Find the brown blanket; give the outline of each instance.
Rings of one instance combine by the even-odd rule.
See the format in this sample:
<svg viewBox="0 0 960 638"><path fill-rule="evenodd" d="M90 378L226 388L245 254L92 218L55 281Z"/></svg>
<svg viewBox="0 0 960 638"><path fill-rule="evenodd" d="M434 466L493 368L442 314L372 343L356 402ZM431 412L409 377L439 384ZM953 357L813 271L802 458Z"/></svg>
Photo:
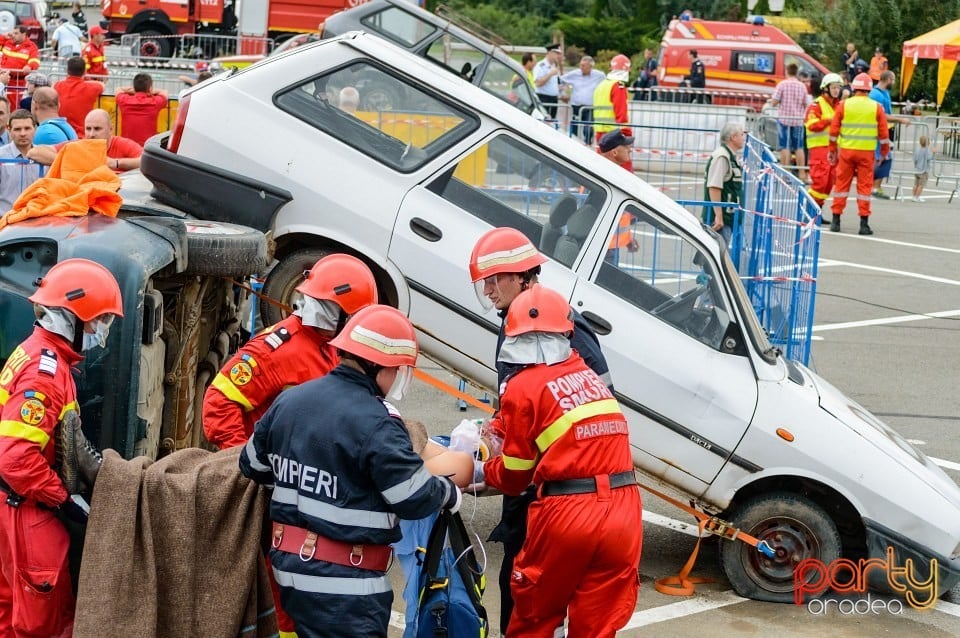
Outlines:
<svg viewBox="0 0 960 638"><path fill-rule="evenodd" d="M142 457L126 462L113 450L106 450L94 493L80 574L74 637L97 638L108 635L143 638L158 637L249 638L275 636L277 631L271 591L260 549L262 523L268 500L262 488L244 478L238 471L239 448L213 453L197 449L182 450L153 463Z"/></svg>

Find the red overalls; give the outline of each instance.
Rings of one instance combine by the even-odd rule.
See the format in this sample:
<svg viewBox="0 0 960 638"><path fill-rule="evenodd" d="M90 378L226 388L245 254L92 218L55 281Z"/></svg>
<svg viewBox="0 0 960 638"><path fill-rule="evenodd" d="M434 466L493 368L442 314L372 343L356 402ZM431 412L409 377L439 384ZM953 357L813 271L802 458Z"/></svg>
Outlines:
<svg viewBox="0 0 960 638"><path fill-rule="evenodd" d="M832 100L827 94L821 94L808 108L805 115L806 141L808 150L808 163L810 167L810 175L811 183L808 192L821 208L832 191L836 178L836 169L829 161L829 129L832 122L835 107L840 100Z"/></svg>
<svg viewBox="0 0 960 638"><path fill-rule="evenodd" d="M539 499L530 506L527 539L515 562L511 589L515 603L507 635L528 638L550 638L568 614L568 638L612 638L634 612L639 585L638 572L642 541L641 498L634 479L627 422L605 383L574 353L564 362L549 366L541 364L522 369L506 381L499 412L505 432L502 455L485 463L485 482L507 494L518 494L532 482L538 486ZM596 487L589 493L549 496L552 487L569 485L563 481L592 478ZM630 474L630 486L611 488L612 475Z"/></svg>
<svg viewBox="0 0 960 638"><path fill-rule="evenodd" d="M39 68L39 51L36 45L29 39L25 39L17 45L11 38L1 38L0 43L2 50L2 56L0 56L0 69L10 71L10 80L7 86L7 96L10 103L11 112L19 107L19 103L24 94L26 87L25 78L27 74Z"/></svg>
<svg viewBox="0 0 960 638"><path fill-rule="evenodd" d="M857 181L857 201L859 217L864 218L871 214L871 195L873 186L876 148L879 140L882 158L886 158L890 153L889 133L886 116L881 105L862 94L858 93L838 105L830 127L829 146L831 152L836 152L839 146L836 184L831 209L834 216L842 216L855 174Z"/></svg>
<svg viewBox="0 0 960 638"><path fill-rule="evenodd" d="M5 483L0 503L0 635L20 638L70 636L73 628L74 603L67 558L69 539L67 531L51 510L65 501L68 495L63 482L51 467L55 457L55 441L51 440L58 423L68 411L77 410L76 389L70 370L81 358L62 337L39 327L10 355L0 375L0 475ZM15 496L10 496L10 490L23 499L15 506Z"/></svg>
<svg viewBox="0 0 960 638"><path fill-rule="evenodd" d="M99 46L90 41L83 49L81 54L85 63L85 71L87 75L98 76L108 76L108 70L105 64L106 57L103 44Z"/></svg>
<svg viewBox="0 0 960 638"><path fill-rule="evenodd" d="M250 339L225 365L205 392L203 407L203 428L208 441L221 449L245 445L250 438L256 422L284 389L325 375L340 363L336 349L329 345L329 339L313 327L304 327L299 317L292 315ZM281 608L279 592L271 571L271 585L273 589L280 632L294 632L294 622Z"/></svg>

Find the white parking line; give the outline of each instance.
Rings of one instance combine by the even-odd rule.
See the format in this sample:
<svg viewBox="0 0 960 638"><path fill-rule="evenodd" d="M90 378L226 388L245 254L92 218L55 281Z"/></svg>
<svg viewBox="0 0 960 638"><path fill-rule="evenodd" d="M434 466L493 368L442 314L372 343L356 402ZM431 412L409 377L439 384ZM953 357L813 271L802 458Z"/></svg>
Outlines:
<svg viewBox="0 0 960 638"><path fill-rule="evenodd" d="M677 531L695 537L699 537L699 529L697 525L692 523L684 522L661 515L644 509L642 512L642 518L643 522L652 524Z"/></svg>
<svg viewBox="0 0 960 638"><path fill-rule="evenodd" d="M854 238L866 241L891 244L901 246L928 250L960 254L960 249L956 249L938 246L928 245L874 237L864 237L859 235L838 233L827 233L825 232L821 234L831 237L839 237Z"/></svg>
<svg viewBox="0 0 960 638"><path fill-rule="evenodd" d="M960 617L960 605L948 602L942 600L938 600L936 604L935 609L944 613L955 616Z"/></svg>
<svg viewBox="0 0 960 638"><path fill-rule="evenodd" d="M927 457L936 464L942 467L953 470L960 471L960 463L955 462L937 458L933 457Z"/></svg>
<svg viewBox="0 0 960 638"><path fill-rule="evenodd" d="M836 266L838 265L892 274L926 280L938 283L960 286L960 280L950 279L906 271L898 270L858 263L839 260L833 260L823 259L820 263L821 266Z"/></svg>
<svg viewBox="0 0 960 638"><path fill-rule="evenodd" d="M867 320L826 324L812 327L812 332L820 332L863 327L881 325L885 325L924 320L935 318L945 318L949 317L960 316L960 309L948 311L934 312L922 315L905 315Z"/></svg>
<svg viewBox="0 0 960 638"><path fill-rule="evenodd" d="M709 594L675 603L659 606L634 613L630 620L620 631L624 631L687 616L694 614L748 601L748 599L736 595L733 591L729 590L715 595Z"/></svg>

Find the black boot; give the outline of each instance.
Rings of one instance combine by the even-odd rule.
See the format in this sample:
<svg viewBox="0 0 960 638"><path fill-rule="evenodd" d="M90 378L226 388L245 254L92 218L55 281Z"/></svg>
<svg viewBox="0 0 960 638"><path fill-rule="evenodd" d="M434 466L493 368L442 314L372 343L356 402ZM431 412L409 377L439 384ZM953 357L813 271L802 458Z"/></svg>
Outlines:
<svg viewBox="0 0 960 638"><path fill-rule="evenodd" d="M840 224L840 215L834 214L833 213L830 225L830 232L840 232L841 229Z"/></svg>
<svg viewBox="0 0 960 638"><path fill-rule="evenodd" d="M868 217L860 217L860 227L858 233L860 235L872 235L874 234L868 223Z"/></svg>

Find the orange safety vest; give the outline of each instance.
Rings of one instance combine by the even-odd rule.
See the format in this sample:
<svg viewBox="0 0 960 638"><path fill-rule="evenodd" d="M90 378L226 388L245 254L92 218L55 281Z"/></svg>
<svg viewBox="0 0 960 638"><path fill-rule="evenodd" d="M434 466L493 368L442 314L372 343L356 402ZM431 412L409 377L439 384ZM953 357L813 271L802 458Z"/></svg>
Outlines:
<svg viewBox="0 0 960 638"><path fill-rule="evenodd" d="M611 94L613 88L617 82L609 79L604 79L596 88L593 95L593 111L594 129L602 134L618 128L616 122L614 109Z"/></svg>
<svg viewBox="0 0 960 638"><path fill-rule="evenodd" d="M811 125L822 120L832 121L834 114L834 107L823 96L819 96L816 101L819 105L821 114L820 118L816 118L811 112L805 123L807 148L810 149L821 147L827 147L829 144L829 126L819 131L811 131Z"/></svg>
<svg viewBox="0 0 960 638"><path fill-rule="evenodd" d="M611 239L608 245L608 250L612 250L628 247L632 239L630 226L631 224L631 214L624 212L621 216L618 223L617 231Z"/></svg>
<svg viewBox="0 0 960 638"><path fill-rule="evenodd" d="M882 108L878 103L863 95L856 95L847 99L843 105L843 113L837 145L840 149L874 151L878 142L878 124L877 109Z"/></svg>
<svg viewBox="0 0 960 638"><path fill-rule="evenodd" d="M873 81L878 82L883 71L887 70L888 66L888 61L886 57L879 55L874 55L870 63L870 68L868 74Z"/></svg>

